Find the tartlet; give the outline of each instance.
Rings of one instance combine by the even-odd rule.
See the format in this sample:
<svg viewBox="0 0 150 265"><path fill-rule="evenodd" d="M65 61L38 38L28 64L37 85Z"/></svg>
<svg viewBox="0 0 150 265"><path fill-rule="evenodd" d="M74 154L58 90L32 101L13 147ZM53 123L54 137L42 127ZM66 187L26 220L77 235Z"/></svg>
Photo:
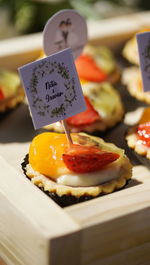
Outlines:
<svg viewBox="0 0 150 265"><path fill-rule="evenodd" d="M102 139L84 134L72 134L73 146L70 147L64 134L46 132L39 135L34 138L30 146L29 153L29 157L26 158L22 165L25 174L33 183L45 192L56 202L63 207L79 202L88 200L104 194L108 194L125 186L132 174L132 167L123 150L110 143L105 143Z"/></svg>
<svg viewBox="0 0 150 265"><path fill-rule="evenodd" d="M130 127L127 133L126 138L127 144L130 149L133 150L134 153L139 160L147 166L150 167L150 107L146 107L148 108L143 108L141 112L140 110L140 117L136 125Z"/></svg>
<svg viewBox="0 0 150 265"><path fill-rule="evenodd" d="M131 67L129 67L124 70L122 76L122 82L127 88L130 94L134 97L140 101L142 101L146 103L150 103L150 92L145 92L143 89L142 84L141 75L139 67L133 66Z"/></svg>
<svg viewBox="0 0 150 265"><path fill-rule="evenodd" d="M131 64L138 65L139 65L139 60L138 47L137 45L136 34L134 34L133 37L128 40L125 45L123 49L122 53L125 59L126 58ZM149 31L150 31L150 28L145 28L140 30L136 33L143 33Z"/></svg>
<svg viewBox="0 0 150 265"><path fill-rule="evenodd" d="M137 43L136 36L135 34L125 45L122 53L125 58L132 64L134 64L134 66L129 67L124 70L122 76L122 82L126 85L128 90L131 95L140 101L143 101L147 103L150 103L150 92L146 92L143 90L141 72L139 66L139 56ZM145 28L141 30L136 33L141 33L145 32L150 31L150 28Z"/></svg>
<svg viewBox="0 0 150 265"><path fill-rule="evenodd" d="M140 101L143 101L147 103L150 103L150 92L146 92L143 90L142 83L141 73L139 67L139 59L138 48L137 44L136 35L134 35L125 45L122 53L125 58L131 63L135 65L134 66L129 67L124 70L122 74L122 82L126 85L128 90L131 95ZM143 33L149 31L150 31L150 28L145 28L141 30L136 33Z"/></svg>
<svg viewBox="0 0 150 265"><path fill-rule="evenodd" d="M95 131L103 131L114 126L122 120L124 113L124 109L119 93L113 88L111 84L107 83L97 83L83 82L82 87L83 93L85 97L87 105L87 110L74 116L70 118L66 119L66 121L71 132L78 132L82 131L86 132L91 133ZM61 122L57 122L44 127L47 129L58 132L63 132L63 129L60 123Z"/></svg>
<svg viewBox="0 0 150 265"><path fill-rule="evenodd" d="M12 71L4 70L0 70L0 112L3 112L9 109L10 109L14 108L17 104L22 102L24 99L24 94L23 89L21 86L20 80L18 74Z"/></svg>

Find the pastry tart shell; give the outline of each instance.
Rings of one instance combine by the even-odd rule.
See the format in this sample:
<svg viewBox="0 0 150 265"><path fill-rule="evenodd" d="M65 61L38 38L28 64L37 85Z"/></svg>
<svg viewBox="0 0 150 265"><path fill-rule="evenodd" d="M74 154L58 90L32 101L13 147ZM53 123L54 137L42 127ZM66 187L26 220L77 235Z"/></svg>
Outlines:
<svg viewBox="0 0 150 265"><path fill-rule="evenodd" d="M124 70L122 76L122 81L124 85L126 85L129 92L132 96L140 101L144 102L149 104L150 102L150 92L144 92L141 87L141 89L138 89L139 85L139 83L140 71L138 67L129 67Z"/></svg>
<svg viewBox="0 0 150 265"><path fill-rule="evenodd" d="M111 193L122 188L126 185L128 181L131 177L131 172L132 168L130 163L128 159L126 157L126 161L124 164L124 168L126 169L124 174L118 178L116 176L116 179L100 185L87 187L74 187L63 185L58 184L54 181L49 178L46 177L38 172L34 171L28 161L28 155L27 155L24 160L22 164L22 168L25 174L31 181L34 184L44 191L47 194L57 203L61 206L63 207L74 204L80 202L86 201L101 196L99 195L103 195Z"/></svg>

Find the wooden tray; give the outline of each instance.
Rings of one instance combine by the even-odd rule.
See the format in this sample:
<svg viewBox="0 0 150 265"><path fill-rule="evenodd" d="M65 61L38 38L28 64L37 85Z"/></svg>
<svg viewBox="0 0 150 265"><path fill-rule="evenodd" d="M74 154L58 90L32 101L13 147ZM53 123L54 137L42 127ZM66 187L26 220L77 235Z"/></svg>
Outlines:
<svg viewBox="0 0 150 265"><path fill-rule="evenodd" d="M62 209L23 176L20 165L25 155L28 151L28 147L29 143L35 134L40 133L34 131L27 107L24 103L11 112L0 116L0 211L0 255L8 264L15 265L67 265L115 265L150 265L150 224L149 220L150 216L150 173L148 169L140 164L136 159L129 154L134 165L133 174L133 179L127 187L121 191L86 202ZM122 45L137 29L150 24L150 12L145 13L136 14L92 24L89 24L89 28L90 42L97 44L105 44L110 45L115 49L120 49ZM41 34L37 34L0 42L0 67L15 69L19 66L37 58L40 52L41 46ZM116 143L122 147L126 147L123 139L126 126L122 123L105 134L105 139ZM140 104L128 95L121 85L118 90L123 91L124 104L130 100L130 107L135 107ZM117 140L118 133L122 135L119 142ZM119 57L119 63L122 64Z"/></svg>

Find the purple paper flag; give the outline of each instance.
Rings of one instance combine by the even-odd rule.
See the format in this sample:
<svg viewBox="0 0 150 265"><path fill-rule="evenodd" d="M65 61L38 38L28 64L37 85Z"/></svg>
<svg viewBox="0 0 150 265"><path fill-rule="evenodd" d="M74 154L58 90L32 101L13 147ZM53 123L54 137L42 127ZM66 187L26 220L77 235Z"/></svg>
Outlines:
<svg viewBox="0 0 150 265"><path fill-rule="evenodd" d="M136 35L137 39L138 48L140 63L140 67L141 71L142 79L143 88L145 92L149 92L150 90L150 32L145 32Z"/></svg>
<svg viewBox="0 0 150 265"><path fill-rule="evenodd" d="M57 121L63 120L69 117L84 111L86 107L81 87L76 70L71 50L70 48L64 50L40 60L31 63L19 68L19 71L23 84L28 100L29 106L32 116L34 127L36 129Z"/></svg>

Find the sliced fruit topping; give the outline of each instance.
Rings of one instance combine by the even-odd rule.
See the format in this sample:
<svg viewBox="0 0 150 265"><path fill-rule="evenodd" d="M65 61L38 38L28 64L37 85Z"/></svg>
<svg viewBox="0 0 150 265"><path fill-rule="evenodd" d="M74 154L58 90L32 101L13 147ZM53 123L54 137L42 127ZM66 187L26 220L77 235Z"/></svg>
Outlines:
<svg viewBox="0 0 150 265"><path fill-rule="evenodd" d="M76 134L72 134L73 143L74 142L78 143L77 144L68 145L68 142L65 134L45 132L36 136L32 141L29 151L29 162L33 169L42 174L55 180L60 176L67 174L71 171L79 173L93 172L100 169L119 158L120 154L112 152L106 151L101 150L99 145L97 146L93 144L97 144L88 136L81 136L82 141L84 137L84 143L89 145L80 145L78 142L78 138L80 138L80 135Z"/></svg>
<svg viewBox="0 0 150 265"><path fill-rule="evenodd" d="M62 134L45 132L36 136L32 141L29 151L29 162L36 171L40 172L40 173L53 178L57 178L57 176L61 175L66 172L67 169L62 160L62 155L65 151L68 144L65 134Z"/></svg>
<svg viewBox="0 0 150 265"><path fill-rule="evenodd" d="M84 54L79 56L75 63L78 74L81 79L87 80L95 82L101 82L105 80L106 80L107 76L105 72L99 67L96 64L93 58L90 56L86 54Z"/></svg>
<svg viewBox="0 0 150 265"><path fill-rule="evenodd" d="M142 115L140 121L139 119L139 124L143 124L149 122L150 122L150 107L149 107L145 108L145 109Z"/></svg>
<svg viewBox="0 0 150 265"><path fill-rule="evenodd" d="M93 146L89 147L87 146L73 145L72 147L67 153L63 154L63 160L68 169L74 172L79 173L86 173L93 172L97 171L101 169L105 166L111 163L117 159L119 158L119 154L110 152L102 151L98 148Z"/></svg>
<svg viewBox="0 0 150 265"><path fill-rule="evenodd" d="M141 124L138 126L137 133L138 138L142 141L142 144L144 144L148 146L149 148L150 146L150 122L146 122L148 123Z"/></svg>
<svg viewBox="0 0 150 265"><path fill-rule="evenodd" d="M0 86L0 100L4 99L4 95L2 90Z"/></svg>
<svg viewBox="0 0 150 265"><path fill-rule="evenodd" d="M71 117L67 118L67 123L74 126L78 126L87 125L95 122L96 121L101 119L100 116L96 110L95 110L90 102L86 96L85 99L87 108L86 111L80 113Z"/></svg>

